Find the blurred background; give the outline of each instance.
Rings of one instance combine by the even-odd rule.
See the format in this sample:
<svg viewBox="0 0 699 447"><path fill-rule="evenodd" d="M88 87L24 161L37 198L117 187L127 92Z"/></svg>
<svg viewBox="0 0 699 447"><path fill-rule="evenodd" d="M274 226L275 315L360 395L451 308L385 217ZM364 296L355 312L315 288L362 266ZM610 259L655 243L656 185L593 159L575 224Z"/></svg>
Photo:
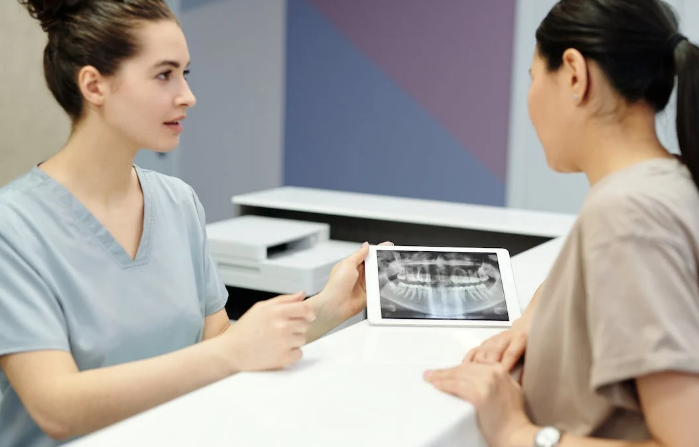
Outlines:
<svg viewBox="0 0 699 447"><path fill-rule="evenodd" d="M138 165L182 178L194 187L206 208L209 222L233 216L230 198L234 195L287 185L538 210L576 213L588 186L583 176L551 173L527 113L528 71L535 45L534 32L555 0L170 0L169 4L182 22L192 59L190 83L199 103L189 114L179 148L168 154L140 151ZM0 157L0 186L60 149L69 134L69 122L46 88L40 63L46 38L39 26L15 0L0 1ZM681 17L684 34L699 42L699 1L675 0L671 2ZM672 149L676 148L673 103L669 112L658 117L661 138Z"/></svg>

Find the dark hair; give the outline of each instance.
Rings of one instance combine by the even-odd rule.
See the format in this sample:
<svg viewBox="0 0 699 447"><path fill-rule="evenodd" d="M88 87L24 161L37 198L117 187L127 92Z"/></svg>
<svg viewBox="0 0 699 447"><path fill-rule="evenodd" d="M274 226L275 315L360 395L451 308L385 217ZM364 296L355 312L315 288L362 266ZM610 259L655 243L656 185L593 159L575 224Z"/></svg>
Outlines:
<svg viewBox="0 0 699 447"><path fill-rule="evenodd" d="M18 0L22 5L26 6L32 16L40 21L43 30L48 33L48 42L45 48L43 58L44 71L47 84L54 97L75 123L81 117L83 110L83 99L77 81L77 76L81 68L89 65L95 67L102 75L109 76L115 74L123 61L137 54L139 46L133 31L145 21L170 20L177 20L163 0Z"/></svg>
<svg viewBox="0 0 699 447"><path fill-rule="evenodd" d="M676 76L678 77L678 96L677 129L679 144L684 161L691 172L695 183L699 188L699 48L678 34L678 23L676 15L667 3L657 0L562 0L557 3L540 25L536 33L539 54L546 60L549 71L555 71L561 67L563 54L568 48L576 49L585 57L595 61L604 72L612 85L627 102L632 103L644 101L658 113L667 106L673 90Z"/></svg>

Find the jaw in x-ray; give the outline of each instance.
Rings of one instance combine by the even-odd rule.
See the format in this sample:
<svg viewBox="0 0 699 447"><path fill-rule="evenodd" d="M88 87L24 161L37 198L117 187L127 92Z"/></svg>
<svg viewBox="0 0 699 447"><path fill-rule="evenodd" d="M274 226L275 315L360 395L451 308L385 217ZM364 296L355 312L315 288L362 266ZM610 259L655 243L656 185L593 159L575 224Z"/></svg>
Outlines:
<svg viewBox="0 0 699 447"><path fill-rule="evenodd" d="M496 255L489 253L438 252L414 251L392 251L386 250L377 253L381 302L382 309L390 313L401 309L415 312L429 318L466 318L468 314L481 313L502 315L498 319L507 319L507 309Z"/></svg>

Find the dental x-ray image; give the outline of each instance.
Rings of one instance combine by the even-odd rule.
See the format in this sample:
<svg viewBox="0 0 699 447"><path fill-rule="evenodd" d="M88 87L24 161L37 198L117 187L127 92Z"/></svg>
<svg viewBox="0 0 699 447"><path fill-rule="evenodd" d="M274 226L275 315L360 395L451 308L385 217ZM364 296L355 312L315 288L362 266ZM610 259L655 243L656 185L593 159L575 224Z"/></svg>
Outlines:
<svg viewBox="0 0 699 447"><path fill-rule="evenodd" d="M509 321L509 317L496 253L380 250L377 254L381 312L382 318L397 319L431 319Z"/></svg>

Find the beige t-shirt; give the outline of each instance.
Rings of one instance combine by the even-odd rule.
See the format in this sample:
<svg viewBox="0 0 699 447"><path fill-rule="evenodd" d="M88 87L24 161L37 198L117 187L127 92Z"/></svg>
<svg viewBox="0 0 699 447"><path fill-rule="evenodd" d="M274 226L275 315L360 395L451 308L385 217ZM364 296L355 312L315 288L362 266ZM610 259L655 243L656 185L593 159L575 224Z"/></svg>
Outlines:
<svg viewBox="0 0 699 447"><path fill-rule="evenodd" d="M529 416L536 425L552 425L573 434L613 439L642 440L650 438L641 410L634 379L652 373L672 370L699 374L699 194L686 167L674 159L656 159L638 164L608 176L592 187L587 196L578 219L541 290L534 312L524 365L523 388Z"/></svg>

